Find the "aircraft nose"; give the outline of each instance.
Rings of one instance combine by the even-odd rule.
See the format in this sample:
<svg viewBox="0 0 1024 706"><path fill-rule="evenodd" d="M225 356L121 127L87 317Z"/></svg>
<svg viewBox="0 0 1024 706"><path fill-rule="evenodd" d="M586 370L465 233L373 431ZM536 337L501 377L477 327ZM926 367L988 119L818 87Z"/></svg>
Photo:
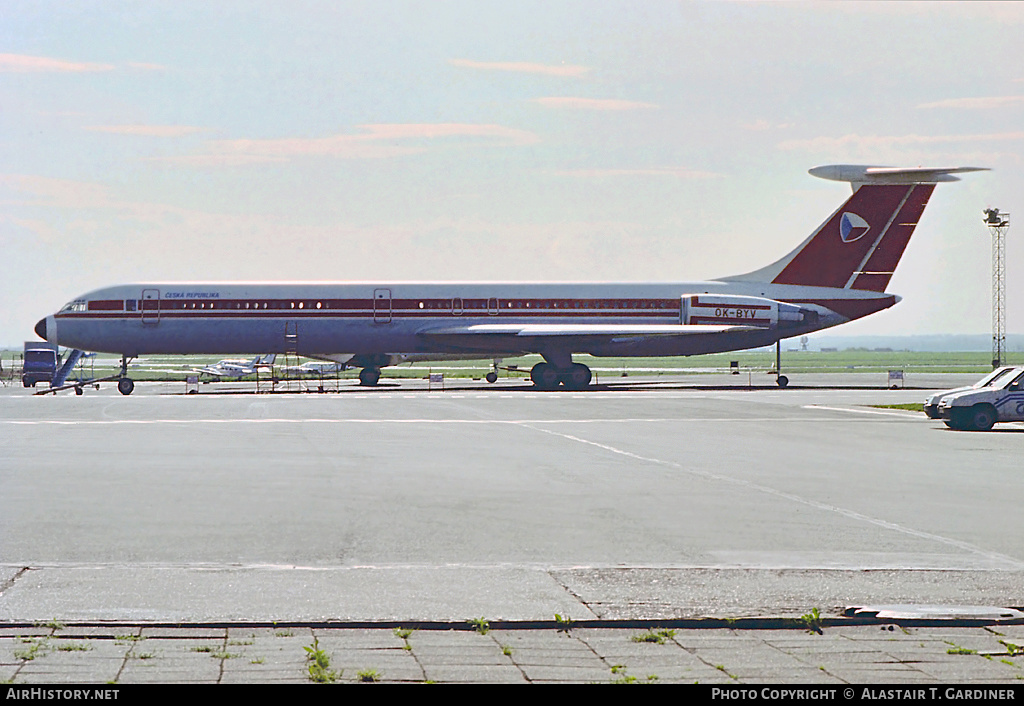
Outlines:
<svg viewBox="0 0 1024 706"><path fill-rule="evenodd" d="M38 322L34 328L35 332L41 339L46 340L47 336L46 335L47 323L45 318Z"/></svg>

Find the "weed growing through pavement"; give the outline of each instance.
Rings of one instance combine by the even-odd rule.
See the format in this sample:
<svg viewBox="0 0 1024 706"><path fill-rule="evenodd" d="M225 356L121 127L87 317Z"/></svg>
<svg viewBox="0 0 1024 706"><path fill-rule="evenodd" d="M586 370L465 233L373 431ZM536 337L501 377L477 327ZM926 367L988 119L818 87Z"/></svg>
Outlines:
<svg viewBox="0 0 1024 706"><path fill-rule="evenodd" d="M610 683L617 684L630 684L641 683L638 677L626 673L626 666L617 664L611 667L611 673L618 676ZM646 683L653 683L660 678L655 674L650 674L646 676Z"/></svg>
<svg viewBox="0 0 1024 706"><path fill-rule="evenodd" d="M36 623L35 626L38 627L45 627L50 628L54 630L60 630L64 629L65 625L56 619L52 619L51 621L43 623Z"/></svg>
<svg viewBox="0 0 1024 706"><path fill-rule="evenodd" d="M652 628L647 631L649 632L634 636L630 639L634 642L647 643L664 644L666 640L674 638L676 634L676 630L666 629L655 630Z"/></svg>
<svg viewBox="0 0 1024 706"><path fill-rule="evenodd" d="M488 621L485 618L481 617L468 620L467 622L474 627L474 628L479 634L484 635L488 633L490 629Z"/></svg>
<svg viewBox="0 0 1024 706"><path fill-rule="evenodd" d="M403 640L403 649L411 652L412 648L408 638L412 635L413 631L412 629L405 629L400 627L396 627L392 630L395 636Z"/></svg>
<svg viewBox="0 0 1024 706"><path fill-rule="evenodd" d="M47 642L46 638L21 638L21 642L30 645L28 648L14 651L14 657L21 660L30 661L36 658L44 655L47 647Z"/></svg>
<svg viewBox="0 0 1024 706"><path fill-rule="evenodd" d="M307 653L307 661L311 662L308 668L309 678L316 683L331 683L337 680L342 675L342 670L334 671L329 669L330 665L330 660L327 654L319 648L318 639L314 637L313 645L303 648Z"/></svg>
<svg viewBox="0 0 1024 706"><path fill-rule="evenodd" d="M972 649L966 648L959 646L952 642L946 641L946 643L952 646L947 650L947 654L970 655L977 654L977 651Z"/></svg>
<svg viewBox="0 0 1024 706"><path fill-rule="evenodd" d="M820 635L823 634L821 623L821 616L818 608L814 607L810 612L800 616L800 620L809 632L816 633Z"/></svg>
<svg viewBox="0 0 1024 706"><path fill-rule="evenodd" d="M1017 656L1024 655L1024 646L1015 644L1004 640L999 640L999 642L1007 648L1007 654L1010 656Z"/></svg>
<svg viewBox="0 0 1024 706"><path fill-rule="evenodd" d="M738 679L734 674L729 673L724 665L714 665L716 669L720 671L726 675L730 678L734 680Z"/></svg>

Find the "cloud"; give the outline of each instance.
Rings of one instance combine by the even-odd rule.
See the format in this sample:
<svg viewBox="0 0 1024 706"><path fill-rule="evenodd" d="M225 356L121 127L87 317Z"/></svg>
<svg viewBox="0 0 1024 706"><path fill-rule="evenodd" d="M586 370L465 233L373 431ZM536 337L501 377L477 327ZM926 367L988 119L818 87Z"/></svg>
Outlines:
<svg viewBox="0 0 1024 706"><path fill-rule="evenodd" d="M606 111L620 111L659 108L656 104L632 101L609 99L593 99L578 97L546 97L534 99L532 101L548 107Z"/></svg>
<svg viewBox="0 0 1024 706"><path fill-rule="evenodd" d="M516 144L531 144L539 142L539 137L528 131L491 124L440 123L428 124L376 124L357 126L370 132L365 138L374 140L385 139L435 138L459 136L488 137L504 139ZM343 136L347 137L362 138L365 136Z"/></svg>
<svg viewBox="0 0 1024 706"><path fill-rule="evenodd" d="M566 176L592 178L632 176L642 176L669 177L693 179L721 178L723 174L677 167L660 168L608 169L588 169L560 170L553 173L559 176Z"/></svg>
<svg viewBox="0 0 1024 706"><path fill-rule="evenodd" d="M365 133L359 134L342 134L319 138L241 139L212 141L209 145L210 151L204 154L165 158L156 160L194 166L234 166L258 163L284 162L303 157L329 157L345 159L368 159L394 157L418 153L427 150L422 141L459 138L480 138L497 144L516 145L528 145L538 143L540 138L528 131L490 124L437 123L433 124L374 124L357 126Z"/></svg>
<svg viewBox="0 0 1024 706"><path fill-rule="evenodd" d="M47 243L59 243L61 239L62 231L51 224L45 221L37 219L27 219L12 217L6 218L17 227L19 227L34 234L38 240Z"/></svg>
<svg viewBox="0 0 1024 706"><path fill-rule="evenodd" d="M777 129L787 129L793 127L795 123L785 123L773 124L763 119L758 119L751 123L741 123L739 127L742 129L754 132L762 132Z"/></svg>
<svg viewBox="0 0 1024 706"><path fill-rule="evenodd" d="M108 187L95 183L53 178L27 174L0 174L0 185L15 191L39 197L31 204L57 207L76 208L107 207L112 201L111 191Z"/></svg>
<svg viewBox="0 0 1024 706"><path fill-rule="evenodd" d="M1024 139L1024 131L967 135L920 135L880 136L851 134L836 138L823 136L814 138L787 140L778 144L779 149L786 150L833 151L856 149L871 149L876 150L897 147L909 147L925 145L1012 141Z"/></svg>
<svg viewBox="0 0 1024 706"><path fill-rule="evenodd" d="M62 72L82 73L87 72L99 72L113 70L115 66L108 64L73 62L52 58L13 54L0 54L0 72L17 73Z"/></svg>
<svg viewBox="0 0 1024 706"><path fill-rule="evenodd" d="M590 71L589 67L563 64L552 65L524 62L484 62L461 59L451 59L448 63L454 66L479 70L512 72L519 73L528 73L554 76L573 77L582 75Z"/></svg>
<svg viewBox="0 0 1024 706"><path fill-rule="evenodd" d="M1024 104L1024 96L998 96L994 97L983 97L950 99L917 105L917 109L951 108L960 109L980 109L985 110L1002 108Z"/></svg>
<svg viewBox="0 0 1024 706"><path fill-rule="evenodd" d="M206 131L206 128L193 126L173 125L137 125L130 125L86 126L82 129L89 131L126 135L158 137L179 137L194 133Z"/></svg>

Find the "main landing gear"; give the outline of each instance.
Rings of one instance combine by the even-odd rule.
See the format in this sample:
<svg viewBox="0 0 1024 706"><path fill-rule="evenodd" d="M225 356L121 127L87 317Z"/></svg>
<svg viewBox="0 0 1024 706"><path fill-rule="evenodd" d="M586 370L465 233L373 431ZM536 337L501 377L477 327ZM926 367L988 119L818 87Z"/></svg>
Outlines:
<svg viewBox="0 0 1024 706"><path fill-rule="evenodd" d="M592 372L587 366L579 363L571 363L566 367L559 367L547 362L542 362L535 365L531 370L530 377L536 388L542 390L555 390L560 384L568 390L582 390L590 385L592 378Z"/></svg>
<svg viewBox="0 0 1024 706"><path fill-rule="evenodd" d="M365 367L360 370L359 375L360 385L370 387L376 386L379 380L381 372L379 367Z"/></svg>

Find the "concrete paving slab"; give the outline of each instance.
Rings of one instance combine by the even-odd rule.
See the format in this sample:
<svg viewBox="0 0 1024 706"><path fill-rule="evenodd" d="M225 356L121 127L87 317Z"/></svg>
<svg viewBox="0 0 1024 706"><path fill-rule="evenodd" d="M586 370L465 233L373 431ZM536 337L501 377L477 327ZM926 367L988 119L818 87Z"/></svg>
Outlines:
<svg viewBox="0 0 1024 706"><path fill-rule="evenodd" d="M604 683L615 679L608 667L603 665L577 665L555 664L541 665L517 663L527 681L537 683Z"/></svg>
<svg viewBox="0 0 1024 706"><path fill-rule="evenodd" d="M526 683L527 679L519 669L513 665L448 665L424 664L423 669L427 680L434 682L457 683Z"/></svg>
<svg viewBox="0 0 1024 706"><path fill-rule="evenodd" d="M394 631L390 632L378 629L359 628L361 629L332 629L321 636L317 635L321 649L362 650L376 650L399 649L403 646L404 640L396 635Z"/></svg>
<svg viewBox="0 0 1024 706"><path fill-rule="evenodd" d="M487 635L457 631L418 630L414 636L431 635L431 640L409 641L411 649L370 647L329 651L330 667L342 682L360 681L360 672L372 673L376 680L398 682L552 681L581 683L642 682L656 676L659 683L745 684L766 683L908 683L1015 682L1024 680L1024 660L989 658L976 653L948 654L948 641L931 638L928 628L916 628L917 654L897 659L883 650L844 652L835 649L838 643L856 643L864 627L851 625L848 635L843 628L827 628L824 635L789 630L783 647L758 638L778 639L780 631L719 631L736 639L736 649L730 650L722 640L713 648L691 647L707 639L698 629L691 640L684 629L666 645L632 643L633 629L591 628L569 631L503 630ZM178 636L118 642L108 635L85 638L90 649L65 653L51 648L60 638L45 638L46 646L29 660L0 661L0 668L14 683L137 682L168 683L307 683L309 661L298 637L279 638L264 630L264 634L222 653L213 652L203 629L185 629ZM351 644L352 638L382 645L395 638L391 629L378 629L375 638L364 629L316 628L315 632L329 645ZM539 644L540 632L548 637L549 648L514 647L506 654L505 645ZM0 639L0 647L17 642L13 636ZM940 634L948 638L955 630L944 628ZM864 643L881 646L875 639Z"/></svg>

